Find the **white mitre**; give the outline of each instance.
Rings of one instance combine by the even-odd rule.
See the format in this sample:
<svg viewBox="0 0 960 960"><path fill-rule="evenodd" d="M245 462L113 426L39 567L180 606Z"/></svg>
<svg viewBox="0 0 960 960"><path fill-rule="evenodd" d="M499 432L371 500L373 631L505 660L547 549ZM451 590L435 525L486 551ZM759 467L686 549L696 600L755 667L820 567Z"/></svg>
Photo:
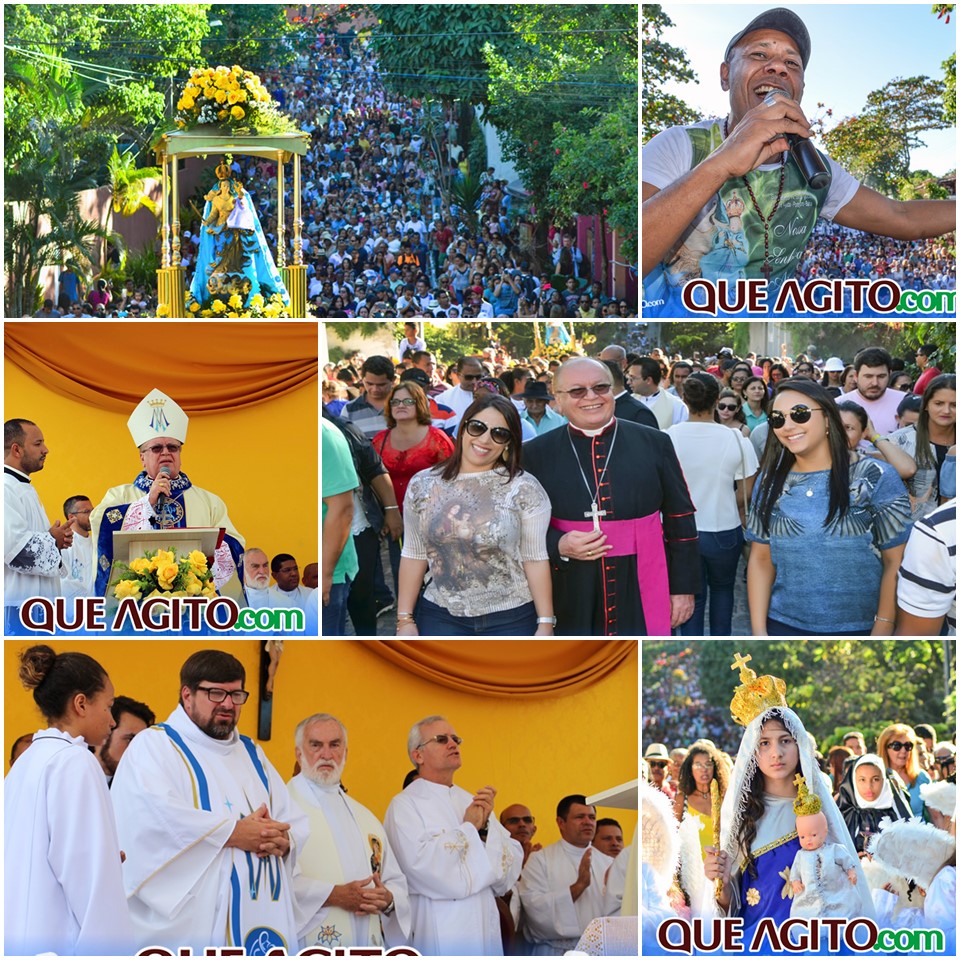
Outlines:
<svg viewBox="0 0 960 960"><path fill-rule="evenodd" d="M143 444L160 437L169 437L185 443L188 425L188 418L184 411L172 398L155 388L145 396L135 409L127 422L128 428L138 449Z"/></svg>

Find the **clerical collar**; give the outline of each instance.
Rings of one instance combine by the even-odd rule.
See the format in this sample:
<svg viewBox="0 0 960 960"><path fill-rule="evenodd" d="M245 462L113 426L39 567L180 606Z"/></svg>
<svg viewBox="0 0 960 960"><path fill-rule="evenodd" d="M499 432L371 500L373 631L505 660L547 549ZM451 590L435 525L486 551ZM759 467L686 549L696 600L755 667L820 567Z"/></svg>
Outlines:
<svg viewBox="0 0 960 960"><path fill-rule="evenodd" d="M596 437L606 432L614 426L616 422L615 415L602 427L598 429L592 430L583 429L570 424L570 429L588 437Z"/></svg>
<svg viewBox="0 0 960 960"><path fill-rule="evenodd" d="M580 847L570 843L561 837L559 842L563 850L570 855L581 857L589 849L589 845L585 847Z"/></svg>
<svg viewBox="0 0 960 960"><path fill-rule="evenodd" d="M5 465L4 470L5 474L11 475L19 481L23 483L30 484L31 482L28 475L12 467Z"/></svg>

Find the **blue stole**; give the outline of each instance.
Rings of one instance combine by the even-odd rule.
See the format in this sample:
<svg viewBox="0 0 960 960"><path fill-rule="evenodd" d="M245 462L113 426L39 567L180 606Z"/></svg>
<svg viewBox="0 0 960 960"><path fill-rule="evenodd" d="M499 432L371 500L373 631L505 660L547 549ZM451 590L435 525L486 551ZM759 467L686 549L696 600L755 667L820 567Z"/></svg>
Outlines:
<svg viewBox="0 0 960 960"><path fill-rule="evenodd" d="M109 585L109 578L113 560L113 533L121 530L126 513L132 504L127 503L114 506L106 510L101 519L97 547L97 573L94 592L96 596L106 596ZM182 472L176 477L171 479L171 492L156 525L161 529L184 528L188 526L183 493L193 485L186 474ZM243 583L243 548L235 538L225 532L224 541L228 546L237 569L239 580ZM134 487L145 494L149 493L152 483L143 470L133 482Z"/></svg>
<svg viewBox="0 0 960 960"><path fill-rule="evenodd" d="M247 869L246 880L243 884L235 862L232 867L230 879L229 946L245 946L248 955L263 954L274 948L286 949L287 945L278 932L269 927L257 926L244 935L241 914L241 900L245 891L250 901L258 901L262 885L271 902L279 901L281 895L283 870L281 861L276 855L261 859L244 850ZM158 723L158 727L164 731L181 752L190 767L201 810L213 811L206 778L199 762L178 731L166 723ZM239 734L239 740L249 757L258 777L264 785L272 804L272 792L267 774L257 753L255 743L248 737Z"/></svg>
<svg viewBox="0 0 960 960"><path fill-rule="evenodd" d="M749 870L745 865L740 877L739 888L741 903L741 915L744 920L744 942L749 943L757 924L765 917L772 917L777 925L789 918L793 895L791 883L784 877L789 877L789 870L800 847L799 840L795 832L778 840L754 854L754 861L757 877L752 877Z"/></svg>

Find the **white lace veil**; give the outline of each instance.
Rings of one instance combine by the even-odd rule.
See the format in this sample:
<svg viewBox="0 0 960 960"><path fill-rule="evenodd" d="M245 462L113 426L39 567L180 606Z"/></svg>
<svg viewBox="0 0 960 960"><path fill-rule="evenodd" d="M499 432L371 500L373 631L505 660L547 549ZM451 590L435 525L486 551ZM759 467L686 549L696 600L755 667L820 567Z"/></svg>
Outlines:
<svg viewBox="0 0 960 960"><path fill-rule="evenodd" d="M777 707L765 711L753 719L745 730L721 809L721 849L727 852L733 870L737 870L746 852L737 848L735 838L738 834L748 796L749 787L757 768L756 751L763 723L773 715L779 715L784 725L797 742L800 758L800 767L810 793L817 793L828 824L827 842L843 844L857 864L857 887L862 903L862 916L873 918L875 913L867 882L859 863L858 855L849 832L831 793L831 784L820 771L814 756L812 742L798 716L789 708Z"/></svg>

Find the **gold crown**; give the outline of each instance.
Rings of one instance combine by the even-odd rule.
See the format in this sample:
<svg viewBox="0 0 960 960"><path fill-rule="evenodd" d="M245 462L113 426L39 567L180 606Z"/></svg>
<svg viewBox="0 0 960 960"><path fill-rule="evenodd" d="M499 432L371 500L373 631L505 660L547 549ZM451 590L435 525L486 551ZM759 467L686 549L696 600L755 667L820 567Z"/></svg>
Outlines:
<svg viewBox="0 0 960 960"><path fill-rule="evenodd" d="M216 167L216 175L219 180L227 180L231 179L231 169L229 165L228 166L225 161Z"/></svg>
<svg viewBox="0 0 960 960"><path fill-rule="evenodd" d="M798 772L794 780L794 784L798 787L798 795L793 804L793 808L794 812L797 817L814 815L821 812L821 799L815 794L811 794L808 790L805 779L802 774Z"/></svg>
<svg viewBox="0 0 960 960"><path fill-rule="evenodd" d="M737 653L734 662L731 666L732 670L739 669L741 685L735 690L729 709L735 722L745 727L758 715L771 708L778 707L788 707L785 696L786 686L782 679L769 676L757 677L756 673L745 665L753 658L749 655L744 657Z"/></svg>

